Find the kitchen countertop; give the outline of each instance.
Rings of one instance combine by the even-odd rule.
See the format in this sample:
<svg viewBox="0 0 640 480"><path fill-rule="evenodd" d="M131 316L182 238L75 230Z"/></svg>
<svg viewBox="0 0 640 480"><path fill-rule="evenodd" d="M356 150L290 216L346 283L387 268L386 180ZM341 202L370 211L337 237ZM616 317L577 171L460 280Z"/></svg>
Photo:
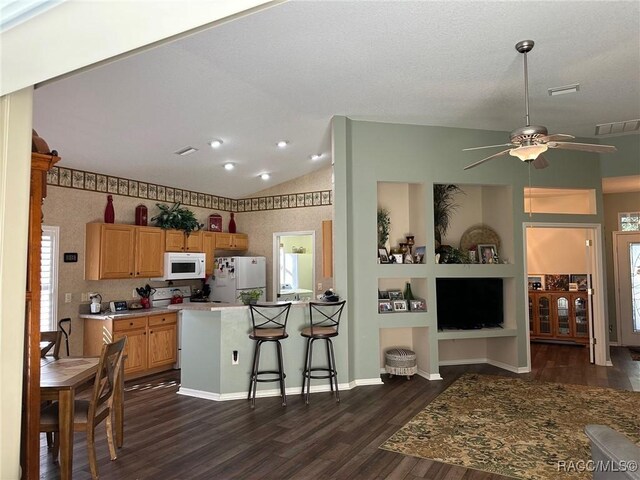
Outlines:
<svg viewBox="0 0 640 480"><path fill-rule="evenodd" d="M193 303L187 303L168 305L166 309L173 310L188 310L211 311L218 311L232 309L247 309L248 305L237 303L209 302L195 302ZM308 302L302 301L291 301L293 307L300 306L304 306L308 305ZM286 303L288 302L261 302L265 304L271 304Z"/></svg>
<svg viewBox="0 0 640 480"><path fill-rule="evenodd" d="M85 319L102 320L136 317L172 312L172 309L160 307L154 307L149 309L142 309L128 310L114 313L110 312L105 312L98 314L80 314L79 318Z"/></svg>

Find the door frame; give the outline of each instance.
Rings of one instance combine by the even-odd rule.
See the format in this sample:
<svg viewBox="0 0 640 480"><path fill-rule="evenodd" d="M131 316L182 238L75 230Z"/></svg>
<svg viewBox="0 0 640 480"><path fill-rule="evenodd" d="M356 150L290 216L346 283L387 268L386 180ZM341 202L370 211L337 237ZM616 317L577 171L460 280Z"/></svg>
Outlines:
<svg viewBox="0 0 640 480"><path fill-rule="evenodd" d="M316 279L316 230L306 230L304 231L278 232L274 232L272 246L273 250L272 263L272 298L274 302L278 301L279 285L279 237L284 236L311 236L312 244L312 252L313 256L312 260L312 287L315 287ZM311 289L315 291L314 288Z"/></svg>
<svg viewBox="0 0 640 480"><path fill-rule="evenodd" d="M640 231L614 231L612 234L613 267L614 271L615 299L616 324L617 340L617 345L623 345L621 320L620 318L621 312L618 277L619 273L618 268L618 259L617 242L619 237L635 235L640 235Z"/></svg>
<svg viewBox="0 0 640 480"><path fill-rule="evenodd" d="M607 329L608 320L607 313L607 294L604 281L604 273L602 225L591 223L567 223L545 222L523 222L523 252L524 274L528 273L527 256L527 228L549 228L560 229L564 228L588 230L593 242L591 253L592 280L591 284L594 294L588 296L588 306L591 315L590 344L592 337L596 341L594 348L595 365L606 366L612 365L609 355L609 341ZM529 326L529 307L525 308L526 328L527 368L531 369L531 356ZM528 293L527 282L524 281L524 293L525 305L528 305Z"/></svg>

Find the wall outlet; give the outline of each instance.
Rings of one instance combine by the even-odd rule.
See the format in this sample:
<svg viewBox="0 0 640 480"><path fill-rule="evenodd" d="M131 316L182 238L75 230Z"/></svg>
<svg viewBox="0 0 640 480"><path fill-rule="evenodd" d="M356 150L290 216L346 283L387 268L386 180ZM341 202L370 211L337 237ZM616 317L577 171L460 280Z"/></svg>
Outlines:
<svg viewBox="0 0 640 480"><path fill-rule="evenodd" d="M72 301L72 293L65 293L65 303L71 303Z"/></svg>
<svg viewBox="0 0 640 480"><path fill-rule="evenodd" d="M139 296L135 288L132 291L132 298L136 299L136 298L140 297Z"/></svg>
<svg viewBox="0 0 640 480"><path fill-rule="evenodd" d="M88 297L89 295L90 294L82 292L84 293L81 293L81 302L87 302L89 300Z"/></svg>
<svg viewBox="0 0 640 480"><path fill-rule="evenodd" d="M239 363L239 352L236 350L235 349L232 353L232 365L238 365Z"/></svg>
<svg viewBox="0 0 640 480"><path fill-rule="evenodd" d="M317 286L317 290L320 291L322 290L322 283L320 282L318 282Z"/></svg>

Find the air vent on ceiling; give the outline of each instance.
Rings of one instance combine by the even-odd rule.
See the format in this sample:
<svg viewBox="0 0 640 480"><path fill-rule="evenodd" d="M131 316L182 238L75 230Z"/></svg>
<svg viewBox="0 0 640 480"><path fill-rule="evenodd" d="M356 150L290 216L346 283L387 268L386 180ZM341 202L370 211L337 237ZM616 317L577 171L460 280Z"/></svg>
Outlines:
<svg viewBox="0 0 640 480"><path fill-rule="evenodd" d="M195 148L190 146L187 146L173 153L183 156L189 155L199 150Z"/></svg>
<svg viewBox="0 0 640 480"><path fill-rule="evenodd" d="M601 124L596 125L595 134L596 136L601 135L609 135L618 134L629 133L640 130L640 119L639 119Z"/></svg>

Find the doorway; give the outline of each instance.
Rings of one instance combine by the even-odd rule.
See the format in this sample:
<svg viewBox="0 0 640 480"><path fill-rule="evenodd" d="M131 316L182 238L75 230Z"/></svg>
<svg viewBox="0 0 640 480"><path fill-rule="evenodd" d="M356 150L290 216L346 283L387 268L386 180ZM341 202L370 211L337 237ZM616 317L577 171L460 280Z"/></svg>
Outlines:
<svg viewBox="0 0 640 480"><path fill-rule="evenodd" d="M640 232L613 232L615 289L616 297L616 321L620 345L640 347Z"/></svg>
<svg viewBox="0 0 640 480"><path fill-rule="evenodd" d="M277 232L273 234L273 269L272 298L277 301L313 300L315 277L315 231L294 231L292 232Z"/></svg>
<svg viewBox="0 0 640 480"><path fill-rule="evenodd" d="M529 306L527 310L530 339L541 339L553 342L583 344L588 346L590 362L600 365L608 365L608 342L606 334L605 307L603 296L593 294L604 291L602 268L601 226L597 224L583 224L527 223L524 226L525 258L525 272L534 280L541 278L542 285L535 286L540 291L532 295L526 281ZM536 311L537 306L532 303L539 300L546 310ZM545 276L551 280L551 285L545 285ZM541 325L540 320L547 323ZM529 341L526 348L530 349Z"/></svg>

